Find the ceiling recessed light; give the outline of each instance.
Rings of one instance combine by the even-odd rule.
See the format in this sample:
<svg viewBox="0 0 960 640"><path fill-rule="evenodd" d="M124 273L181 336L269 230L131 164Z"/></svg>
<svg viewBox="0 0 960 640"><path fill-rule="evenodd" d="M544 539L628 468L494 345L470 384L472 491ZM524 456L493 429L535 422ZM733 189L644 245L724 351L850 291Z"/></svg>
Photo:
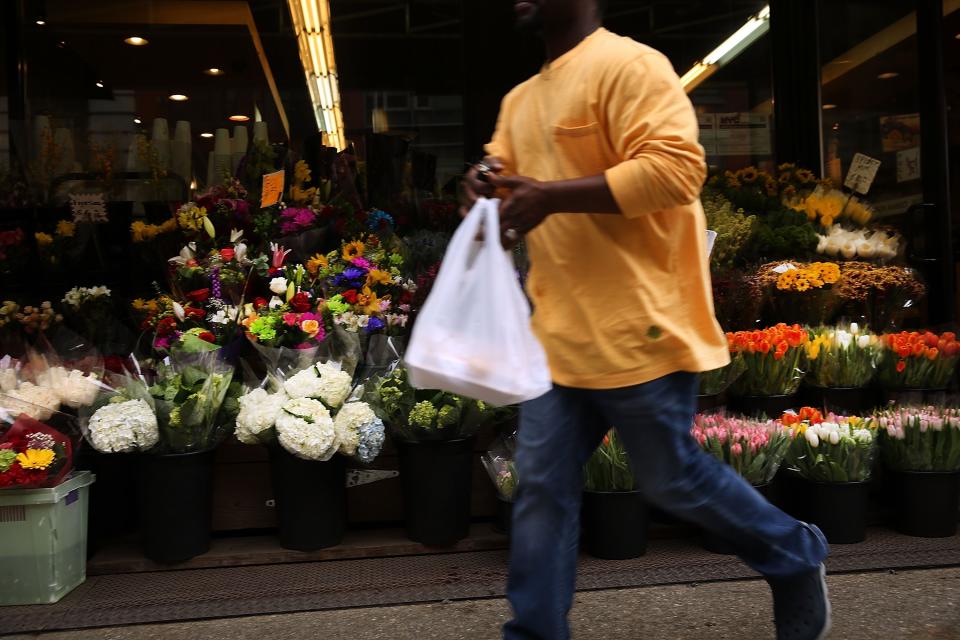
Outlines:
<svg viewBox="0 0 960 640"><path fill-rule="evenodd" d="M130 36L123 41L129 45L136 46L143 46L148 44L148 40L142 37L138 36Z"/></svg>
<svg viewBox="0 0 960 640"><path fill-rule="evenodd" d="M214 67L210 68L204 69L204 73L211 76L221 76L225 73L223 69Z"/></svg>
<svg viewBox="0 0 960 640"><path fill-rule="evenodd" d="M886 80L895 78L901 75L897 72L885 72L878 75L878 79Z"/></svg>
<svg viewBox="0 0 960 640"><path fill-rule="evenodd" d="M214 136L214 134L209 132L204 132L200 134L200 137L205 138L213 138Z"/></svg>
<svg viewBox="0 0 960 640"><path fill-rule="evenodd" d="M104 84L102 81L98 81L94 84L99 88L104 88Z"/></svg>
<svg viewBox="0 0 960 640"><path fill-rule="evenodd" d="M837 108L837 104L824 104L822 108L824 109L822 110L832 110Z"/></svg>
<svg viewBox="0 0 960 640"><path fill-rule="evenodd" d="M35 22L37 25L42 26L46 25L46 23L45 19L41 18L37 18Z"/></svg>
<svg viewBox="0 0 960 640"><path fill-rule="evenodd" d="M186 101L188 100L188 96L181 94L172 94L168 96L168 98L173 101Z"/></svg>
<svg viewBox="0 0 960 640"><path fill-rule="evenodd" d="M246 122L250 120L250 116L239 114L234 115L230 115L228 119L235 122Z"/></svg>
<svg viewBox="0 0 960 640"><path fill-rule="evenodd" d="M142 120L139 118L134 118L134 120L133 120L135 124L142 124Z"/></svg>

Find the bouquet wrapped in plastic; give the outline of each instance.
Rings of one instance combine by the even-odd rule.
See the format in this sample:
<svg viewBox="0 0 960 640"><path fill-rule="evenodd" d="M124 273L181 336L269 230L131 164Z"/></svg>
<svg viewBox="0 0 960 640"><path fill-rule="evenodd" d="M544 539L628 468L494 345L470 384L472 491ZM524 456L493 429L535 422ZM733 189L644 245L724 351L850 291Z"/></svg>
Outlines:
<svg viewBox="0 0 960 640"><path fill-rule="evenodd" d="M160 435L160 449L166 453L180 453L211 450L222 440L232 425L238 409L237 399L241 391L241 385L233 382L234 367L223 360L217 350L202 352L177 352L170 355L160 366L150 392L155 402Z"/></svg>
<svg viewBox="0 0 960 640"><path fill-rule="evenodd" d="M405 369L398 368L381 378L370 381L365 397L397 437L408 442L452 440L468 437L477 433L483 425L493 423L506 416L506 412L512 412L511 408L496 408L479 401L436 390L414 388L410 383Z"/></svg>
<svg viewBox="0 0 960 640"><path fill-rule="evenodd" d="M700 387L699 394L705 396L713 396L724 392L746 371L746 364L741 354L737 353L733 353L729 364L721 368L701 373L700 376Z"/></svg>
<svg viewBox="0 0 960 640"><path fill-rule="evenodd" d="M756 487L771 482L778 470L786 454L790 439L778 423L719 415L697 415L691 433L704 450L731 467L748 482Z"/></svg>
<svg viewBox="0 0 960 640"><path fill-rule="evenodd" d="M362 463L370 463L380 454L385 438L384 424L369 405L353 395L352 375L341 369L338 363L328 362L309 366L286 378L270 377L240 397L235 434L240 441L247 444L270 444L276 442L293 455L305 460L327 461L337 454L348 456Z"/></svg>
<svg viewBox="0 0 960 640"><path fill-rule="evenodd" d="M101 394L94 404L81 414L84 435L89 444L97 451L103 453L128 453L149 451L159 443L160 434L156 411L156 405L148 384L135 359L131 359L130 369L110 376L111 385L107 391Z"/></svg>
<svg viewBox="0 0 960 640"><path fill-rule="evenodd" d="M481 458L482 463L494 484L500 498L505 501L512 502L518 485L518 478L514 460L516 441L515 433L509 436L499 438Z"/></svg>
<svg viewBox="0 0 960 640"><path fill-rule="evenodd" d="M21 489L53 487L60 483L73 468L73 455L74 447L71 436L28 415L46 412L45 408L24 412L25 404L22 400L13 405L8 404L7 397L0 394L0 488L14 488ZM58 415L62 420L72 422L70 416ZM49 418L58 412L50 412Z"/></svg>
<svg viewBox="0 0 960 640"><path fill-rule="evenodd" d="M844 327L819 327L810 331L810 341L805 345L807 360L807 383L823 388L861 388L867 386L874 377L881 350L879 338L868 331L861 329L856 322Z"/></svg>
<svg viewBox="0 0 960 640"><path fill-rule="evenodd" d="M926 472L960 472L960 410L954 408L914 407L881 412L876 418L880 434L880 445L883 461L888 468L897 471Z"/></svg>
<svg viewBox="0 0 960 640"><path fill-rule="evenodd" d="M758 331L743 331L726 334L731 352L742 355L746 369L743 374L732 386L733 392L741 396L764 396L787 395L797 392L805 372L800 368L804 361L804 346L808 340L808 333L797 325L779 324L773 327Z"/></svg>
<svg viewBox="0 0 960 640"><path fill-rule="evenodd" d="M869 418L828 416L826 420L818 421L820 415L811 409L811 417L804 419L797 415L787 414L781 419L792 440L787 454L787 464L799 472L801 476L810 481L831 483L862 482L870 479L876 452L876 422Z"/></svg>

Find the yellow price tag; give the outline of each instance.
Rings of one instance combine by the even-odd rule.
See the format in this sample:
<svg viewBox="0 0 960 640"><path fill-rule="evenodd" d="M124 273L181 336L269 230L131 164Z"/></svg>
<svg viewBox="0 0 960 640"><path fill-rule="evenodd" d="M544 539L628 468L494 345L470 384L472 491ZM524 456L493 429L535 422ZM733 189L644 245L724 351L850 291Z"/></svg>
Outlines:
<svg viewBox="0 0 960 640"><path fill-rule="evenodd" d="M277 204L280 200L283 194L285 174L283 170L263 175L262 182L261 208L265 208Z"/></svg>

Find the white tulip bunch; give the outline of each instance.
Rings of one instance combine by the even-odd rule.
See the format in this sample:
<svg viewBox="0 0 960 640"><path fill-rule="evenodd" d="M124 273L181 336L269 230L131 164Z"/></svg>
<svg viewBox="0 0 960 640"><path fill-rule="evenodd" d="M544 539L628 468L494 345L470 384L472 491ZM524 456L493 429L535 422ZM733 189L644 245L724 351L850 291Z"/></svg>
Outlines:
<svg viewBox="0 0 960 640"><path fill-rule="evenodd" d="M900 243L900 236L896 234L891 235L883 231L871 231L867 229L847 230L837 223L830 227L825 235L819 235L817 253L834 257L842 257L849 260L857 259L870 260L876 259L884 261L892 259L898 255Z"/></svg>

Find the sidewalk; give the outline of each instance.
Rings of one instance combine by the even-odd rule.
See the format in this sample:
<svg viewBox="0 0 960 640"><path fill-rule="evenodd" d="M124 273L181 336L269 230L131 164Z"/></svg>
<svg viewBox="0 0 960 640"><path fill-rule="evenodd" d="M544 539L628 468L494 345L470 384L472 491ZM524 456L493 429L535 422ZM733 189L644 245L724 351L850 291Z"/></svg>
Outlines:
<svg viewBox="0 0 960 640"><path fill-rule="evenodd" d="M8 636L12 640L249 640L297 640L317 638L359 640L485 640L498 638L498 627L506 620L510 610L502 598L407 606L347 609L166 624L118 627L46 634ZM606 640L735 640L757 640L773 637L770 596L764 581L745 580L578 593L572 618L575 638ZM846 640L960 640L960 567L938 569L834 575L828 578L834 609L834 630L830 638Z"/></svg>

